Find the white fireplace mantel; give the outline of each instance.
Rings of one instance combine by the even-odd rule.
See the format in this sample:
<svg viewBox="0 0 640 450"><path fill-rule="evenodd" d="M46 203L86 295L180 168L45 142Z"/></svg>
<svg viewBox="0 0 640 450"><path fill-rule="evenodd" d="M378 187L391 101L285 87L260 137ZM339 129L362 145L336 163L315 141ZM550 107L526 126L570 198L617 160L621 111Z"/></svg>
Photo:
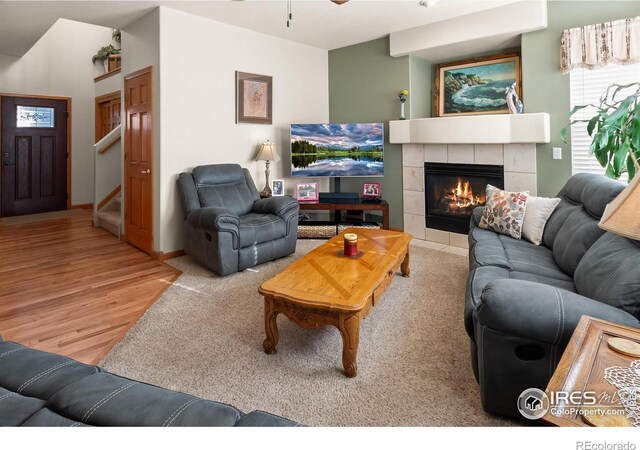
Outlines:
<svg viewBox="0 0 640 450"><path fill-rule="evenodd" d="M390 134L389 139L392 144L517 144L546 143L550 142L550 118L548 113L529 113L517 115L515 114L477 115L389 121Z"/></svg>

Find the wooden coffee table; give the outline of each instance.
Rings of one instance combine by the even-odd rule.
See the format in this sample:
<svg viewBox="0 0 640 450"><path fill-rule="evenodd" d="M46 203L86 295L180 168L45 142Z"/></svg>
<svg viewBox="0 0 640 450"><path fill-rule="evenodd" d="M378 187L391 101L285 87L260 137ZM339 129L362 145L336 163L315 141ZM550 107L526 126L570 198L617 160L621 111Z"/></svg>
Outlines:
<svg viewBox="0 0 640 450"><path fill-rule="evenodd" d="M357 374L356 358L358 349L360 321L369 314L399 269L405 277L409 277L409 244L412 238L409 234L397 231L350 228L313 250L279 274L262 284L259 289L265 300L265 324L266 338L262 344L267 355L275 352L279 339L276 317L282 313L299 326L309 328L333 325L340 331L343 342L342 362L346 376L353 377ZM357 233L359 254L356 258L343 256L343 237L345 233Z"/></svg>
<svg viewBox="0 0 640 450"><path fill-rule="evenodd" d="M604 379L604 372L607 367L616 366L628 367L634 360L640 359L619 353L609 348L607 341L611 338L623 338L640 343L640 330L593 318L585 315L580 320L547 387L546 392L548 397L552 391L556 392L561 391L579 393L594 392L597 400L597 405L613 409L621 409L616 388ZM589 426L585 419L575 411L590 407L574 403L563 402L555 405L556 415L552 414L552 408L543 416L542 420L550 424L558 426ZM610 420L610 425L621 426L631 426L623 414L616 421Z"/></svg>

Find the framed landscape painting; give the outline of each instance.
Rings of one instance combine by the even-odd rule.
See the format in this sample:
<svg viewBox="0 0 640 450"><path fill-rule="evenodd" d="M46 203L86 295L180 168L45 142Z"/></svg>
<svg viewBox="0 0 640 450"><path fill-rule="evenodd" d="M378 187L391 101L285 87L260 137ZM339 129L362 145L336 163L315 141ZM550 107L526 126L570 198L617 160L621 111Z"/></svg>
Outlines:
<svg viewBox="0 0 640 450"><path fill-rule="evenodd" d="M436 66L436 74L434 106L436 116L491 114L509 113L505 95L507 89L515 83L518 96L522 99L521 84L521 72L520 55L515 53L474 58L461 61L440 64Z"/></svg>
<svg viewBox="0 0 640 450"><path fill-rule="evenodd" d="M272 77L267 76L236 71L236 123L272 124Z"/></svg>

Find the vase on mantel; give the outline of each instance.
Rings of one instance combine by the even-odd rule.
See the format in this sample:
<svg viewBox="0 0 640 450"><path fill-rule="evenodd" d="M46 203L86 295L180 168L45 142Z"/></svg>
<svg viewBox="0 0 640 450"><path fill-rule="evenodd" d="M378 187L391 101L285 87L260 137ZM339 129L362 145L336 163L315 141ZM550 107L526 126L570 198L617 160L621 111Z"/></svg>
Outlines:
<svg viewBox="0 0 640 450"><path fill-rule="evenodd" d="M400 120L406 120L405 113L405 102L401 102L400 113Z"/></svg>

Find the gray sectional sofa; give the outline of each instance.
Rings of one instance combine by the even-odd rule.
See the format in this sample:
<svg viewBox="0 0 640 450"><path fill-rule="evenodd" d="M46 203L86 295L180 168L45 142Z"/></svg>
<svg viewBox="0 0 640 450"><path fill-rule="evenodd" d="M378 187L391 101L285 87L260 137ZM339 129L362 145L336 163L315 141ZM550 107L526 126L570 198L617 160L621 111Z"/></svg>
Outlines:
<svg viewBox="0 0 640 450"><path fill-rule="evenodd" d="M477 227L483 211L478 207L472 216L469 238L470 273L468 277L464 317L465 327L471 340L471 357L476 378L479 382L483 407L486 411L521 418L516 406L517 397L526 388L545 388L581 316L586 315L634 327L640 327L640 243L602 230L597 225L606 205L620 193L625 185L602 176L578 173L570 179L558 195L562 199L546 224L542 245L536 246L524 240L518 240Z"/></svg>
<svg viewBox="0 0 640 450"><path fill-rule="evenodd" d="M259 411L244 414L232 406L207 400L128 379L107 372L98 367L84 364L62 356L40 351L0 339L0 426L45 426L49 427L102 426L238 426L297 426L295 422L274 415Z"/></svg>

